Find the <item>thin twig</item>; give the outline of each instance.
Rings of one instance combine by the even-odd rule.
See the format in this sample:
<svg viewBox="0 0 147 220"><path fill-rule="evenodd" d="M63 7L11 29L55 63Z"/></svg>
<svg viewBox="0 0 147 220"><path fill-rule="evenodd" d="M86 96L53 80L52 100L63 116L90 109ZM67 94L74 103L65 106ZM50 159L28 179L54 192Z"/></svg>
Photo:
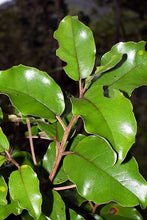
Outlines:
<svg viewBox="0 0 147 220"><path fill-rule="evenodd" d="M57 191L70 189L75 188L76 188L76 187L75 183L74 185L65 186L61 187L54 187L53 190Z"/></svg>
<svg viewBox="0 0 147 220"><path fill-rule="evenodd" d="M79 83L79 98L82 98L83 94L82 81L81 77L80 76Z"/></svg>
<svg viewBox="0 0 147 220"><path fill-rule="evenodd" d="M59 147L58 151L56 155L56 158L51 172L49 176L49 180L52 182L55 176L61 160L63 156L64 148L69 135L72 127L74 123L79 117L80 116L73 116L65 132L64 131L64 135L62 141L60 145L60 149Z"/></svg>
<svg viewBox="0 0 147 220"><path fill-rule="evenodd" d="M94 204L93 206L93 204L90 200L89 203L92 209L92 213L95 214L96 210L99 205L98 204Z"/></svg>
<svg viewBox="0 0 147 220"><path fill-rule="evenodd" d="M33 134L32 138L35 139L37 139L50 140L48 137L41 137L36 135L35 137ZM29 139L31 137L28 136L26 136L24 137Z"/></svg>
<svg viewBox="0 0 147 220"><path fill-rule="evenodd" d="M20 166L19 165L15 160L11 158L11 156L7 150L5 150L5 152L7 156L6 157L7 161L12 162L20 171Z"/></svg>
<svg viewBox="0 0 147 220"><path fill-rule="evenodd" d="M30 120L27 118L26 120L29 134L29 139L31 151L33 162L36 167L37 165L37 163L35 155L33 142L31 130Z"/></svg>
<svg viewBox="0 0 147 220"><path fill-rule="evenodd" d="M56 115L56 117L60 123L64 130L65 132L67 128L62 120L60 116Z"/></svg>

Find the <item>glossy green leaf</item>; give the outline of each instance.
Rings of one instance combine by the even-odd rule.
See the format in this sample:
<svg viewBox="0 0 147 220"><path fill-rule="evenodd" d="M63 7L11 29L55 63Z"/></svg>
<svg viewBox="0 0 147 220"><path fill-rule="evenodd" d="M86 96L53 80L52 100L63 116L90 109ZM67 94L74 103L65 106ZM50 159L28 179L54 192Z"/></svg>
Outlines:
<svg viewBox="0 0 147 220"><path fill-rule="evenodd" d="M88 200L95 202L97 204L103 204L111 201L115 201L119 203L124 206L134 206L140 203L144 208L147 204L147 184L143 177L139 174L137 164L134 158L127 162L128 163L114 165L115 159L114 153L109 144L103 139L99 137L95 136L88 136L80 142L75 149L74 148L75 153L67 155L64 160L64 168L71 181L76 184L78 190L80 194Z"/></svg>
<svg viewBox="0 0 147 220"><path fill-rule="evenodd" d="M59 43L59 49L58 49L56 54L63 60L68 64L63 68L68 76L74 80L78 81L80 78L84 78L88 77L91 73L93 69L95 61L95 55L96 51L95 46L93 35L90 29L82 23L79 21L77 17L66 16L61 22L57 31L55 31L54 35L55 39L57 39Z"/></svg>
<svg viewBox="0 0 147 220"><path fill-rule="evenodd" d="M101 216L103 216L105 220L121 220L119 219L124 220L143 220L143 219L141 215L135 208L127 207L123 207L118 204L110 204L108 205L107 205L102 208L100 212Z"/></svg>
<svg viewBox="0 0 147 220"><path fill-rule="evenodd" d="M147 65L147 61L146 63L147 57L147 53L145 49L146 42L142 41L138 43L130 42L125 43L121 42L112 47L112 49L102 57L101 64L102 66L106 65L113 55L119 54L123 54L124 58L122 62L113 69L105 73L101 74L97 81L97 84L101 85L105 85L109 87L109 89L115 88L120 90L123 91L129 95L131 95L132 91L136 88L142 85L147 85L147 71L146 73Z"/></svg>
<svg viewBox="0 0 147 220"><path fill-rule="evenodd" d="M74 149L78 144L81 140L85 138L85 135L79 134L73 139L72 145L71 143L70 151L74 151Z"/></svg>
<svg viewBox="0 0 147 220"><path fill-rule="evenodd" d="M107 139L111 144L118 154L118 160L121 161L124 159L128 151L134 142L136 133L136 121L134 115L132 111L132 107L131 103L128 99L124 97L122 93L116 90L114 92L113 97L110 98L104 97L102 87L94 84L92 86L86 93L82 99L72 99L73 107L73 115L79 115L84 119L85 128L88 133L93 133L103 137Z"/></svg>
<svg viewBox="0 0 147 220"><path fill-rule="evenodd" d="M22 210L23 210L20 206L18 202L13 200L14 199L10 198L10 203L6 205L0 205L0 219L2 219L2 220L6 218L11 214L13 213L13 214L17 215L21 214Z"/></svg>
<svg viewBox="0 0 147 220"><path fill-rule="evenodd" d="M6 136L4 134L1 128L0 129L0 152L4 152L5 148L7 151L9 148L9 143Z"/></svg>
<svg viewBox="0 0 147 220"><path fill-rule="evenodd" d="M52 209L49 217L50 219L51 220L64 220L66 219L65 210L65 205L62 199L61 200L61 196L55 191L52 191L52 202L53 200ZM50 205L49 203L48 205Z"/></svg>
<svg viewBox="0 0 147 220"><path fill-rule="evenodd" d="M6 205L7 203L6 197L7 193L7 185L3 177L1 175L0 178L0 205Z"/></svg>
<svg viewBox="0 0 147 220"><path fill-rule="evenodd" d="M20 112L25 115L31 115L38 116L43 118L54 119L56 114L61 115L64 109L64 100L62 92L60 88L51 77L44 72L38 70L34 68L21 65L15 66L5 71L0 71L0 92L7 94L10 98L14 106L19 109Z"/></svg>
<svg viewBox="0 0 147 220"><path fill-rule="evenodd" d="M64 131L61 125L58 121L54 123L48 123L41 121L36 122L38 123L38 126L40 130L45 132L48 138L55 141L56 140L61 141L63 137Z"/></svg>
<svg viewBox="0 0 147 220"><path fill-rule="evenodd" d="M111 56L109 61L108 59L104 62L105 57L103 57L103 61L104 65L98 66L94 75L90 76L87 80L88 81L92 80L94 77L98 77L101 73L105 72L115 67L121 60L123 55L121 54L117 54L113 55L112 58Z"/></svg>
<svg viewBox="0 0 147 220"><path fill-rule="evenodd" d="M9 186L10 194L14 200L20 201L19 202L20 206L23 208L28 210L31 216L38 220L41 213L41 208L42 198L39 189L39 182L36 174L32 169L32 168L27 165L23 165L22 167L21 165L21 174L18 170L11 173L9 181Z"/></svg>
<svg viewBox="0 0 147 220"><path fill-rule="evenodd" d="M76 213L76 212L71 209L69 209L70 216L70 220L84 220L86 218L84 218L80 215Z"/></svg>
<svg viewBox="0 0 147 220"><path fill-rule="evenodd" d="M43 167L50 173L52 169L55 159L56 155L56 143L54 142L52 142L49 146L45 155L44 154L43 163ZM58 184L66 181L68 178L64 171L62 166L61 166L55 177L53 181L54 184Z"/></svg>

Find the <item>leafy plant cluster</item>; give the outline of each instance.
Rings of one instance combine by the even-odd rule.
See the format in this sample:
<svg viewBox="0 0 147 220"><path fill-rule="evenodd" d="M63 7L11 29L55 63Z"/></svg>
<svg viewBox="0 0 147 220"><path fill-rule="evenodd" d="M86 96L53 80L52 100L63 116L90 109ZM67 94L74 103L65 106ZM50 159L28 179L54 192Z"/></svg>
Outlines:
<svg viewBox="0 0 147 220"><path fill-rule="evenodd" d="M62 90L52 78L44 72L34 68L21 65L0 72L0 92L8 95L13 105L16 109L18 113L17 117L21 117L22 122L27 124L32 157L28 152L19 151L19 155L24 160L18 160L16 149L10 151L10 146L8 141L1 128L0 131L0 164L1 168L0 185L0 219L4 219L13 212L16 215L21 215L22 219L34 219L38 220L47 219L103 219L107 220L112 219L142 219L141 215L135 207L139 205L144 209L147 205L147 183L138 170L138 166L135 157L127 158L128 153L135 140L135 136L137 131L137 127L132 105L129 99L134 89L142 85L147 85L147 76L146 72L147 66L147 54L144 40L138 43L130 42L125 43L121 42L116 45L101 58L101 65L94 70L95 58L96 50L93 35L90 29L79 21L77 17L66 16L61 22L58 29L55 31L54 38L58 40L59 44L57 55L68 64L63 68L68 76L79 83L79 97L64 96ZM36 135L40 135L40 130L50 142L47 150L42 160L37 160L34 150L32 133L37 126ZM84 131L81 135L78 131L78 122L82 119L84 123Z"/></svg>

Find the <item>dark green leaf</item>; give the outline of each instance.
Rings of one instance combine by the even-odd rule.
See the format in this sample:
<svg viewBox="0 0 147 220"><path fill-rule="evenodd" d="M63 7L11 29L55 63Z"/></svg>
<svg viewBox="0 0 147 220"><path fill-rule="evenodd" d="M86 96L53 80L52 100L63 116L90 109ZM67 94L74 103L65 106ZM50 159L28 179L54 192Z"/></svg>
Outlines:
<svg viewBox="0 0 147 220"><path fill-rule="evenodd" d="M31 216L32 216L37 220L39 219L41 212L41 208L42 198L39 189L39 182L36 174L32 169L32 168L27 165L23 165L22 167L21 165L21 172L19 171L15 171L11 173L9 181L9 185L10 195L11 195L13 199L18 201L21 207L28 210Z"/></svg>
<svg viewBox="0 0 147 220"><path fill-rule="evenodd" d="M0 123L3 118L3 113L1 107L0 108Z"/></svg>
<svg viewBox="0 0 147 220"><path fill-rule="evenodd" d="M121 64L120 64L113 69L107 72L102 74L99 78L96 83L100 85L105 85L109 87L109 89L115 88L125 92L131 95L132 91L136 88L142 85L147 85L147 70L146 72L147 66L147 61L146 63L147 57L147 53L145 49L146 42L142 41L138 43L130 42L125 43L121 42L117 44L107 53L102 57L101 64L103 66L107 64L107 63L111 58L113 56L117 54L122 54L124 55L124 59Z"/></svg>
<svg viewBox="0 0 147 220"><path fill-rule="evenodd" d="M0 205L6 205L7 203L6 197L7 193L7 185L3 177L1 175L0 178Z"/></svg>
<svg viewBox="0 0 147 220"><path fill-rule="evenodd" d="M70 180L77 185L77 189L81 195L87 199L96 203L97 204L101 204L106 203L111 201L115 201L119 203L124 206L134 206L140 203L144 208L147 204L147 184L143 177L139 174L137 164L134 158L128 162L124 164L120 164L114 165L115 159L114 153L111 148L109 144L103 139L99 137L95 136L89 136L79 142L78 146L74 149L75 153L67 155L64 160L64 167L65 171L68 175Z"/></svg>
<svg viewBox="0 0 147 220"><path fill-rule="evenodd" d="M77 17L66 16L61 22L57 31L55 31L54 38L58 40L59 44L59 48L57 51L57 55L68 64L64 67L65 71L66 72L68 76L77 81L81 78L85 78L89 76L91 73L93 69L95 60L95 55L96 51L95 46L93 35L90 29L82 23L80 22L79 21Z"/></svg>
<svg viewBox="0 0 147 220"><path fill-rule="evenodd" d="M60 88L51 77L46 74L46 73L30 67L20 65L11 68L5 71L0 71L0 92L7 94L10 98L14 106L18 108L21 113L25 115L31 115L38 116L43 118L54 119L56 114L61 115L64 109L64 100L62 92Z"/></svg>
<svg viewBox="0 0 147 220"><path fill-rule="evenodd" d="M34 168L34 166L31 154L27 153L29 152L21 151L17 151L19 152L14 152L11 156L18 164L22 166L23 165L29 165L33 170Z"/></svg>
<svg viewBox="0 0 147 220"><path fill-rule="evenodd" d="M142 216L140 214L135 208L127 207L123 207L117 204L110 204L105 206L101 209L101 210L100 214L104 217L105 220L143 220Z"/></svg>
<svg viewBox="0 0 147 220"><path fill-rule="evenodd" d="M128 99L124 97L122 93L117 90L114 91L113 97L109 98L103 96L103 91L102 86L98 86L94 84L92 86L86 93L82 99L72 99L73 107L73 115L79 115L84 119L85 128L88 133L93 133L103 137L107 139L111 144L118 154L118 160L121 161L124 159L128 151L134 142L136 133L136 123L134 115L132 111L132 107L131 103Z"/></svg>
<svg viewBox="0 0 147 220"><path fill-rule="evenodd" d="M56 155L56 143L54 142L50 144L45 155L43 159L43 167L50 173L52 169L55 159ZM68 179L67 176L64 171L62 166L61 166L55 177L53 182L54 184L58 184L64 182Z"/></svg>

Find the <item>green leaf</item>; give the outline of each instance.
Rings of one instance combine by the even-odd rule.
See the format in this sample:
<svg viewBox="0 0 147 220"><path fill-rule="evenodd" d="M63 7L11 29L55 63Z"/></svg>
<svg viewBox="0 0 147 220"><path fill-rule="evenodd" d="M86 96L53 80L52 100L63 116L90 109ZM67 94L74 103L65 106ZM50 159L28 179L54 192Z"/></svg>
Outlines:
<svg viewBox="0 0 147 220"><path fill-rule="evenodd" d="M54 38L58 40L59 44L59 48L56 53L59 57L67 63L67 64L64 68L65 71L68 76L74 80L77 81L81 78L85 78L89 76L91 73L93 69L95 60L95 55L96 51L95 46L93 35L90 29L82 23L79 21L77 17L66 16L61 22L58 29L56 30L54 34Z"/></svg>
<svg viewBox="0 0 147 220"><path fill-rule="evenodd" d="M44 154L43 163L43 167L50 173L52 169L55 159L56 155L56 142L52 142L49 146L45 155ZM59 170L53 181L54 184L57 184L65 182L67 180L68 180L67 176L64 171L63 167L62 165L59 169Z"/></svg>
<svg viewBox="0 0 147 220"><path fill-rule="evenodd" d="M99 137L95 136L88 136L80 142L75 149L74 148L75 153L67 155L64 160L64 169L67 174L72 182L76 184L78 192L84 197L88 200L95 202L97 204L102 204L107 203L111 201L115 201L119 203L124 206L134 206L140 203L144 208L147 204L147 184L143 177L139 174L137 164L134 158L127 163L114 165L115 159L114 153L109 144L103 139Z"/></svg>
<svg viewBox="0 0 147 220"><path fill-rule="evenodd" d="M49 216L50 220L64 220L66 219L65 210L65 205L62 199L61 200L61 196L55 191L52 191L52 200L53 202L51 212Z"/></svg>
<svg viewBox="0 0 147 220"><path fill-rule="evenodd" d="M7 193L7 185L3 177L1 175L0 178L0 205L6 205L7 203L6 197Z"/></svg>
<svg viewBox="0 0 147 220"><path fill-rule="evenodd" d="M10 98L13 104L22 114L27 115L31 115L38 116L44 118L51 119L55 119L55 114L61 115L64 109L64 100L62 92L60 88L51 77L44 72L38 70L34 68L21 65L18 66L15 66L5 71L0 71L0 92L7 94Z"/></svg>
<svg viewBox="0 0 147 220"><path fill-rule="evenodd" d="M118 154L118 159L120 163L125 157L128 151L132 145L135 141L136 129L136 121L134 115L132 111L132 107L131 103L128 99L124 97L122 93L117 90L114 91L113 97L109 98L103 96L103 91L102 86L98 86L94 84L92 86L86 93L82 99L72 99L73 107L73 115L79 115L83 118L86 131L90 133L96 134L105 138L109 141Z"/></svg>
<svg viewBox="0 0 147 220"><path fill-rule="evenodd" d="M104 218L106 220L121 220L119 219L124 220L143 220L142 216L140 214L135 208L127 207L123 207L117 204L110 204L105 206L101 209L100 213Z"/></svg>
<svg viewBox="0 0 147 220"><path fill-rule="evenodd" d="M80 215L76 213L76 212L71 209L69 209L70 217L71 220L84 220L84 218Z"/></svg>
<svg viewBox="0 0 147 220"><path fill-rule="evenodd" d="M22 216L21 214L22 220L34 220L34 218L29 215L28 212L27 213L23 213ZM38 220L47 220L49 218L46 217L42 214L41 214Z"/></svg>
<svg viewBox="0 0 147 220"><path fill-rule="evenodd" d="M4 134L1 128L0 129L0 154L2 151L3 153L5 149L8 150L9 148L9 143L6 136Z"/></svg>
<svg viewBox="0 0 147 220"><path fill-rule="evenodd" d="M0 168L5 161L7 159L5 157L0 155Z"/></svg>
<svg viewBox="0 0 147 220"><path fill-rule="evenodd" d="M33 136L38 135L38 126L31 126L31 133ZM25 133L25 136L29 136L29 132L27 130Z"/></svg>
<svg viewBox="0 0 147 220"><path fill-rule="evenodd" d="M44 131L49 139L54 140L54 141L57 140L60 142L61 141L63 137L64 131L61 125L58 121L54 123L48 123L41 121L37 121L39 129L42 131Z"/></svg>
<svg viewBox="0 0 147 220"><path fill-rule="evenodd" d="M10 194L14 200L17 200L22 208L27 209L32 217L33 217L37 220L38 220L41 213L41 208L42 198L39 189L39 182L36 174L32 169L32 168L27 165L24 165L20 167L21 172L19 171L18 170L11 173L9 181L9 186Z"/></svg>
<svg viewBox="0 0 147 220"><path fill-rule="evenodd" d="M2 220L6 218L11 214L13 213L13 214L17 215L21 214L22 210L23 210L19 205L17 201L15 201L11 198L9 199L11 200L10 204L4 205L0 205L0 219L2 219Z"/></svg>
<svg viewBox="0 0 147 220"><path fill-rule="evenodd" d="M115 67L121 60L123 55L121 54L117 54L113 55L111 58L110 56L110 60L107 59L104 63L105 57L101 57L103 58L103 61L104 65L98 66L94 75L90 76L87 80L89 81L93 79L94 77L98 77L101 73L105 72Z"/></svg>
<svg viewBox="0 0 147 220"><path fill-rule="evenodd" d="M125 43L121 42L112 47L113 48L102 57L101 64L102 66L106 65L109 60L111 59L111 57L117 54L123 54L124 58L122 62L114 68L107 72L102 74L101 75L98 79L96 83L100 85L105 85L109 87L109 89L115 88L120 90L123 91L129 95L131 95L132 91L136 88L142 85L147 85L147 71L146 73L147 65L147 61L146 63L147 57L147 53L145 49L146 41L142 41L138 43L130 42Z"/></svg>

